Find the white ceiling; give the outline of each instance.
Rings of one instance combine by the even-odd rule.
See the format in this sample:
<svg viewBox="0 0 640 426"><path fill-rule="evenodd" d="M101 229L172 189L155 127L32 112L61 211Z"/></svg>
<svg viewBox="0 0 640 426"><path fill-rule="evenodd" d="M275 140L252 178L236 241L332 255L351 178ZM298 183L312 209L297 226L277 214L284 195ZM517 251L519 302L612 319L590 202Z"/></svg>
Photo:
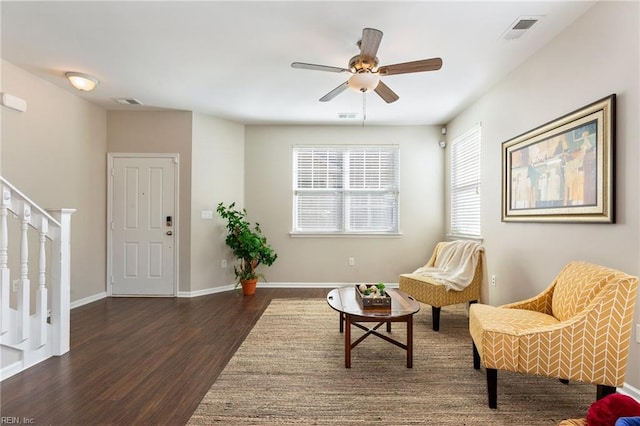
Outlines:
<svg viewBox="0 0 640 426"><path fill-rule="evenodd" d="M388 76L382 80L401 97L397 102L388 105L374 93L366 94L366 124L444 124L553 38L595 3L586 1L436 2L360 1L286 1L282 2L212 1L114 1L100 2L86 1L60 2L2 1L0 5L2 46L1 54L4 59L107 109L170 109L187 110L218 116L242 123L315 124L362 124L363 95L348 89L330 102L320 103L319 98L346 80L348 75L290 68L291 62L298 61L346 68L351 57L360 52L356 45L364 27L376 28L384 33L378 54L380 66L440 56L444 63L440 71ZM81 93L72 88L63 76L65 71L78 71L96 76L102 82L92 93ZM543 17L520 40L508 41L501 37L520 16ZM144 107L119 106L112 98L134 98L144 103ZM338 113L358 113L356 120L339 120Z"/></svg>

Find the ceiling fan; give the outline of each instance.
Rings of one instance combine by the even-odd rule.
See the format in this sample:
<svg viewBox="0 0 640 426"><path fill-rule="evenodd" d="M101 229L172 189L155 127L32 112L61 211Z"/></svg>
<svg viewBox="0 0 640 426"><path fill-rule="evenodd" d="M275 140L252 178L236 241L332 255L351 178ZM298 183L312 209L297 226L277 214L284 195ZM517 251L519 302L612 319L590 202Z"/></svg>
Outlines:
<svg viewBox="0 0 640 426"><path fill-rule="evenodd" d="M349 79L319 99L322 102L330 101L348 87L364 93L374 90L387 104L398 100L399 96L380 80L381 76L439 70L442 66L442 58L432 58L378 67L378 60L376 56L383 34L380 30L364 27L361 40L357 44L360 49L360 54L350 58L348 68L345 68L297 62L290 64L294 68L352 74Z"/></svg>

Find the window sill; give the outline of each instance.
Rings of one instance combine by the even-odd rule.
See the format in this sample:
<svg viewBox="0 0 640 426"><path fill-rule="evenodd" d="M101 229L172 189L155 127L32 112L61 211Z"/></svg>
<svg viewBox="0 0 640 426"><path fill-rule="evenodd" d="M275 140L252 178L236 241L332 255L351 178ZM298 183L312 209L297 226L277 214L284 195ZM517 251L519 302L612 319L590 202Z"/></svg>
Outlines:
<svg viewBox="0 0 640 426"><path fill-rule="evenodd" d="M402 238L402 232L390 233L374 233L376 232L368 233L364 232L360 233L349 233L345 232L339 233L329 233L307 232L289 232L289 236L292 238Z"/></svg>
<svg viewBox="0 0 640 426"><path fill-rule="evenodd" d="M469 240L474 241L479 243L483 243L483 237L479 236L475 236L460 234L446 234L446 237L448 241L461 240Z"/></svg>

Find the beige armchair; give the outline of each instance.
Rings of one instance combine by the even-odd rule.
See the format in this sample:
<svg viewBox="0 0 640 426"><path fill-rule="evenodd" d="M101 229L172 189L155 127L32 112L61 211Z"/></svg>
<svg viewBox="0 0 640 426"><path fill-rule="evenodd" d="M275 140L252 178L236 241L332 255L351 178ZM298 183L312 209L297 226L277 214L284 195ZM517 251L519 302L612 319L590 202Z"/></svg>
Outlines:
<svg viewBox="0 0 640 426"><path fill-rule="evenodd" d="M482 278L482 257L480 254L471 283L461 291L449 290L443 285L428 277L414 274L402 274L399 278L399 286L400 290L410 295L419 301L432 307L432 327L434 331L439 331L441 307L468 302L475 303L479 301ZM432 255L426 266L430 267L434 266L439 255L447 242L440 242L436 246Z"/></svg>
<svg viewBox="0 0 640 426"><path fill-rule="evenodd" d="M638 278L616 270L584 262L572 262L565 266L548 288L535 297L519 302L497 307L480 304L472 305L470 309L470 333L473 340L474 368L479 370L481 363L486 369L489 408L497 408L497 369L557 378L564 382L579 381L597 385L597 399L615 392L617 387L623 385L629 349Z"/></svg>

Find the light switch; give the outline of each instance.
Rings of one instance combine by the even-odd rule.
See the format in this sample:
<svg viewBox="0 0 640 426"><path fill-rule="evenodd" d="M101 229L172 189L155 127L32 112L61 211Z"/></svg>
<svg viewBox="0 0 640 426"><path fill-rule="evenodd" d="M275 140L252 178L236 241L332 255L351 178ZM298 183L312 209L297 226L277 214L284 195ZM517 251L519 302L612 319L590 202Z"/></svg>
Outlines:
<svg viewBox="0 0 640 426"><path fill-rule="evenodd" d="M208 220L214 219L213 218L213 211L209 211L206 210L202 211L201 212L201 219Z"/></svg>

